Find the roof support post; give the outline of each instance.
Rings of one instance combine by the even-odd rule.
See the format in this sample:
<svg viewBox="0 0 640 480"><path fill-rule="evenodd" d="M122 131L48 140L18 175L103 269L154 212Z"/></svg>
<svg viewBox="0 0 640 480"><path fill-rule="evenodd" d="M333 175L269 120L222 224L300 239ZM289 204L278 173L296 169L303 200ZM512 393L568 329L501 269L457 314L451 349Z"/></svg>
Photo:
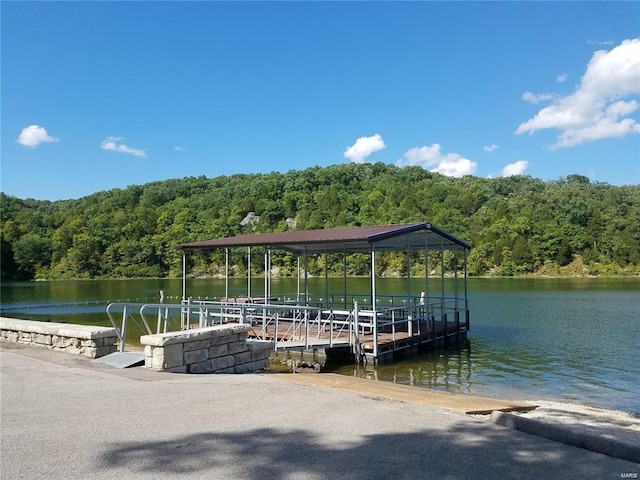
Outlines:
<svg viewBox="0 0 640 480"><path fill-rule="evenodd" d="M467 330L469 330L469 308L468 299L467 266L467 248L463 249L464 253L464 293L465 309L465 313L467 325L466 326Z"/></svg>
<svg viewBox="0 0 640 480"><path fill-rule="evenodd" d="M229 295L229 248L225 248L225 297L226 301L228 301Z"/></svg>
<svg viewBox="0 0 640 480"><path fill-rule="evenodd" d="M186 296L186 274L187 266L186 255L186 251L183 250L182 261L182 301L185 301L187 297Z"/></svg>
<svg viewBox="0 0 640 480"><path fill-rule="evenodd" d="M454 267L454 279L455 305L455 309L457 313L459 305L458 299L459 301L459 292L458 273L458 269L457 260L456 258L456 263Z"/></svg>
<svg viewBox="0 0 640 480"><path fill-rule="evenodd" d="M425 304L428 312L429 300L429 267L428 252L429 254L428 247L428 233L429 232L425 231Z"/></svg>
<svg viewBox="0 0 640 480"><path fill-rule="evenodd" d="M406 252L407 268L407 307L411 304L412 295L411 288L411 259L410 255L411 251L410 244L410 239L407 235L407 248Z"/></svg>
<svg viewBox="0 0 640 480"><path fill-rule="evenodd" d="M267 298L269 298L268 289L268 249L265 249L264 254L264 292L265 306L266 304Z"/></svg>
<svg viewBox="0 0 640 480"><path fill-rule="evenodd" d="M309 301L308 277L308 254L305 247L304 262L304 272L305 294L305 305L308 305Z"/></svg>
<svg viewBox="0 0 640 480"><path fill-rule="evenodd" d="M371 253L371 286L372 294L371 292L372 309L373 313L372 317L373 327L373 352L374 362L376 362L378 357L378 325L376 309L376 282L375 259L375 246L372 246Z"/></svg>
<svg viewBox="0 0 640 480"><path fill-rule="evenodd" d="M301 278L300 271L300 257L298 254L297 259L297 294L296 301L299 302L300 300L300 282Z"/></svg>
<svg viewBox="0 0 640 480"><path fill-rule="evenodd" d="M346 244L344 245L343 258L343 285L344 289L343 296L343 306L346 310L347 304L347 272L346 251Z"/></svg>
<svg viewBox="0 0 640 480"><path fill-rule="evenodd" d="M249 245L248 249L247 258L247 267L248 271L247 273L248 277L247 284L247 296L249 300L251 297L251 248Z"/></svg>
<svg viewBox="0 0 640 480"><path fill-rule="evenodd" d="M333 306L329 304L329 287L328 282L329 284L328 277L328 251L326 245L325 248L324 256L325 264L325 298L324 305L329 308Z"/></svg>
<svg viewBox="0 0 640 480"><path fill-rule="evenodd" d="M444 241L443 237L440 237L440 242L441 242L440 246L441 266L441 312L443 316L445 312L445 277L444 254Z"/></svg>
<svg viewBox="0 0 640 480"><path fill-rule="evenodd" d="M272 285L271 269L272 265L271 250L269 247L267 251L268 253L268 293L267 298L271 299L271 283Z"/></svg>
<svg viewBox="0 0 640 480"><path fill-rule="evenodd" d="M375 247L372 247L371 252L371 296L372 310L375 319L376 305L376 284L375 261Z"/></svg>

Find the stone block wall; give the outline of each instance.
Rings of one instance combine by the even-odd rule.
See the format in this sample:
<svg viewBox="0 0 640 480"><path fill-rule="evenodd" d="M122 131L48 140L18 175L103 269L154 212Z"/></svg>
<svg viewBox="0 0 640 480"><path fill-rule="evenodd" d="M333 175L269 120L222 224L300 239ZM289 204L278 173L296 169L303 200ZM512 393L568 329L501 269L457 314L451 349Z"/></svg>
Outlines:
<svg viewBox="0 0 640 480"><path fill-rule="evenodd" d="M243 324L224 324L200 329L141 336L140 341L144 345L145 361L145 367L155 370L183 373L249 373L267 368L270 362L269 358L273 349L273 342L251 340L247 339L247 333L253 327Z"/></svg>
<svg viewBox="0 0 640 480"><path fill-rule="evenodd" d="M116 351L117 334L115 328L99 327L95 326L33 321L0 317L0 341L5 342L19 343L43 347L68 353L83 355L92 358L97 358Z"/></svg>

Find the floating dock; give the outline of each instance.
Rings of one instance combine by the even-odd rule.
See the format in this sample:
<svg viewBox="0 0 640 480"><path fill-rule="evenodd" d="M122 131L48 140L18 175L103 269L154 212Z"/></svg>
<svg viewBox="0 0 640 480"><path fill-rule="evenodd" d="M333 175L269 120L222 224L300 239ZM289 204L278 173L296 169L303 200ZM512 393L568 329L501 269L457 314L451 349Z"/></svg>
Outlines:
<svg viewBox="0 0 640 480"><path fill-rule="evenodd" d="M470 327L470 315L467 291L467 253L472 245L433 225L425 222L410 224L293 231L243 235L181 244L175 247L183 253L182 303L175 305L157 304L137 305L141 319L149 333L153 333L151 325L157 325L156 334L171 328L187 329L231 322L252 324L254 338L273 341L275 349L305 349L348 350L358 360L375 362L421 346L434 346L465 338ZM225 254L225 295L218 301L192 299L187 293L187 254L192 253L200 254L222 250ZM385 295L377 286L376 259L388 252L406 252L407 292L401 296ZM297 255L298 286L296 295L273 294L271 286L272 250L280 250ZM368 295L355 295L347 291L347 255L366 255L370 263L370 290ZM230 249L246 249L248 278L246 296L232 298L229 293ZM325 292L309 292L308 256L323 256L325 268ZM338 293L328 290L328 255L342 255L344 266L344 292ZM256 249L263 254L264 290L257 294L251 291L252 247L254 260ZM122 309L121 343L126 337L126 320L135 310L132 305L111 305L107 308L110 318L116 329L115 310ZM410 277L421 262L425 275L419 281ZM445 269L454 282L450 292L445 292ZM433 261L440 267L439 279L434 277ZM436 290L434 281L440 284Z"/></svg>

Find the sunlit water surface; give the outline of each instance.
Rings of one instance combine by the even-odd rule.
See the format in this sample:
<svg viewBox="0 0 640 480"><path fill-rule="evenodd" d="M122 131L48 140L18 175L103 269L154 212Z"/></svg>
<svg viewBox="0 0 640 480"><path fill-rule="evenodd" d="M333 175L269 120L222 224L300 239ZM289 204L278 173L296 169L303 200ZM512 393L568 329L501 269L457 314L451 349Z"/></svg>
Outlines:
<svg viewBox="0 0 640 480"><path fill-rule="evenodd" d="M467 343L444 351L427 352L376 366L326 365L325 369L346 375L358 376L428 388L504 398L543 399L576 402L640 413L640 279L470 279L469 284L471 327ZM156 279L152 280L122 280L2 283L0 312L2 316L74 323L110 325L104 309L111 301L157 302L160 288L164 290L166 300L178 302L181 296L181 280ZM189 280L189 294L195 297L220 297L224 295L224 279ZM328 286L323 279L311 279L310 289L322 296L326 291L343 292L343 279L331 279ZM377 288L391 294L403 294L407 287L407 280L381 278ZM295 279L274 280L272 293L296 295L297 284ZM367 294L368 279L349 279L348 292ZM246 293L246 279L233 279L230 285L230 296ZM254 279L251 291L260 293L264 280ZM429 289L432 295L438 295L439 282ZM415 281L411 288L419 293L421 282ZM453 288L451 280L446 280L445 290Z"/></svg>

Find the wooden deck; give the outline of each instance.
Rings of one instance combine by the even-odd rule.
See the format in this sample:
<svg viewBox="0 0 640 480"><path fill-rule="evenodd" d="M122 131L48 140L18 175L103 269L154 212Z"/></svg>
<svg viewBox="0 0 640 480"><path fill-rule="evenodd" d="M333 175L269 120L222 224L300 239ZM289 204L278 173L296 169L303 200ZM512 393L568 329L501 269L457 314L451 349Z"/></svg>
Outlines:
<svg viewBox="0 0 640 480"><path fill-rule="evenodd" d="M413 305L388 307L377 310L355 308L354 310L338 309L325 306L304 306L287 304L205 303L193 303L186 307L181 307L181 313L191 318L198 318L200 327L231 322L238 322L252 325L253 329L249 334L251 338L273 341L275 350L290 350L321 349L352 353L357 360L363 359L368 362L391 358L397 352L414 350L421 346L440 346L466 339L469 323L469 311L459 304L460 299L446 304L441 302L428 305L418 303Z"/></svg>
<svg viewBox="0 0 640 480"><path fill-rule="evenodd" d="M303 325L299 324L300 328L296 328L293 322L280 319L278 324L277 335L275 325L271 323L264 326L258 321L252 322L254 329L248 333L250 337L277 342L277 349L324 348L336 348L347 347L351 345L348 328L335 328L331 330L327 327L319 329L317 324L310 326L307 334ZM422 345L434 345L440 343L446 343L452 338L466 336L467 331L465 322L454 323L449 320L446 324L442 321L431 322L414 320L411 333L406 327L402 330L383 332L378 332L377 347L377 357L388 355L398 351L415 348ZM373 356L375 351L375 339L371 328L366 328L358 333L358 339L366 356Z"/></svg>

